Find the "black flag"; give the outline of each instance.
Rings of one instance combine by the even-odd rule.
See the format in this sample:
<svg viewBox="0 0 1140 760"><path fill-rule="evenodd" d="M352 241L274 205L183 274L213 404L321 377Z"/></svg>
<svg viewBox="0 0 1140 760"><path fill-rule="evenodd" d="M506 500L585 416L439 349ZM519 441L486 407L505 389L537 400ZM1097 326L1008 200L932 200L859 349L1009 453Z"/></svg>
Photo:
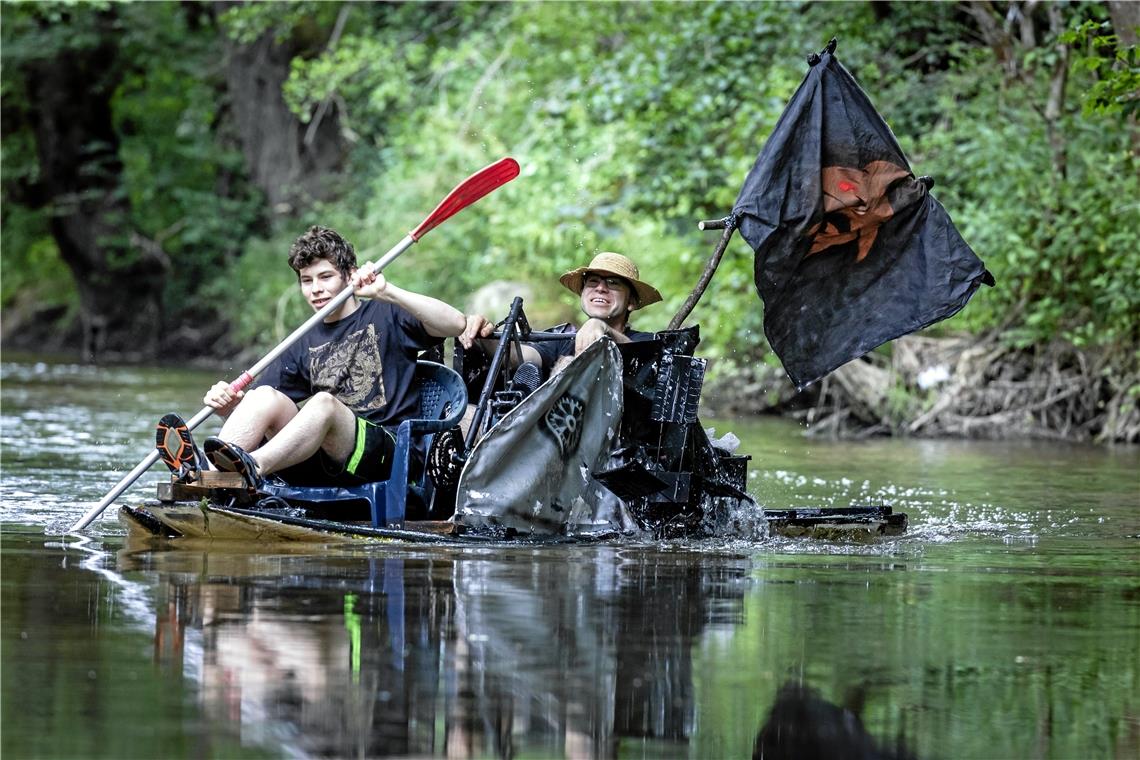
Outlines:
<svg viewBox="0 0 1140 760"><path fill-rule="evenodd" d="M845 363L894 338L916 331L959 312L982 283L993 285L993 278L957 231L944 208L928 193L930 181L915 178L892 132L851 75L834 56L834 40L820 56L813 56L808 74L786 108L743 185L733 210L741 233L755 251L755 284L765 307L765 334L792 381L800 390Z"/></svg>

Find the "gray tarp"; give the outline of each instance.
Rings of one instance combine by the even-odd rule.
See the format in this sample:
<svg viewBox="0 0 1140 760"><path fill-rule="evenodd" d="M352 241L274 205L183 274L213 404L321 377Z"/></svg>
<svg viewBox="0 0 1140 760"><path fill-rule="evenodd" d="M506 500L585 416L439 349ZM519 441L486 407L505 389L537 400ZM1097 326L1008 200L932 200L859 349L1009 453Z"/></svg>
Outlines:
<svg viewBox="0 0 1140 760"><path fill-rule="evenodd" d="M589 476L607 462L622 414L622 360L614 343L607 339L597 341L502 419L474 447L459 479L455 522L474 527L499 526L530 533L561 533L567 526L628 525L618 501Z"/></svg>

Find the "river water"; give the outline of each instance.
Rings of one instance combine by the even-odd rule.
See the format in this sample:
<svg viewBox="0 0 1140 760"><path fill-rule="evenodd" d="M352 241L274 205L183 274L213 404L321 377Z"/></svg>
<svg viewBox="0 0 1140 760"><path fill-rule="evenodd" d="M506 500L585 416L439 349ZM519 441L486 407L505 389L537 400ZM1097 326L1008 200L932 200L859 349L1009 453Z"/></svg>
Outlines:
<svg viewBox="0 0 1140 760"><path fill-rule="evenodd" d="M598 546L332 546L296 551L275 547L209 545L171 551L128 545L112 507L80 537L65 531L149 451L155 419L170 409L191 416L214 376L182 369L107 368L10 360L2 364L0 595L2 674L1 750L4 757L664 757L749 758L762 729L768 757L811 757L810 744L838 735L847 750L866 740L884 753L927 758L1130 758L1140 756L1140 451L1045 443L884 440L840 444L806 439L796 425L776 420L704 421L738 436L751 461L749 486L759 502L774 507L888 502L911 517L909 534L868 544L806 540L627 542ZM119 501L137 503L153 496L154 470ZM799 746L780 755L769 741L776 735Z"/></svg>

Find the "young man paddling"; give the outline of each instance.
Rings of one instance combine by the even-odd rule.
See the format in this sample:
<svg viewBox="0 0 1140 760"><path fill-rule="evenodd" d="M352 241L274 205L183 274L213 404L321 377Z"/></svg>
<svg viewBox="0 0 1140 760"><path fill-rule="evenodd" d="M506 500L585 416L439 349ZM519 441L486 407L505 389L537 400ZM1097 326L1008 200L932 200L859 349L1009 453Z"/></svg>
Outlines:
<svg viewBox="0 0 1140 760"><path fill-rule="evenodd" d="M522 344L522 360L542 367L547 374L559 370L572 358L601 337L608 337L618 343L652 339L654 334L635 330L629 324L630 312L662 300L662 296L655 288L640 280L638 267L626 256L610 252L603 252L596 255L588 265L564 273L560 278L561 284L579 296L581 308L587 319L572 340L545 341L534 344ZM490 338L495 326L481 315L468 315L465 329L458 339L465 348L470 348L476 340Z"/></svg>
<svg viewBox="0 0 1140 760"><path fill-rule="evenodd" d="M367 265L358 269L353 246L334 230L314 226L292 244L289 257L304 297L317 312L347 286L355 288L354 295L283 353L257 380L249 391L233 393L225 380L213 385L203 401L226 420L218 436L205 440L205 457L219 470L241 473L248 487L258 488L262 477L275 472L294 484L347 485L386 479L390 472L397 423L416 414L420 392L413 379L418 353L464 331L464 314L440 300L400 289ZM171 471L188 480L204 465L183 422L174 414L161 419L156 435L159 453Z"/></svg>

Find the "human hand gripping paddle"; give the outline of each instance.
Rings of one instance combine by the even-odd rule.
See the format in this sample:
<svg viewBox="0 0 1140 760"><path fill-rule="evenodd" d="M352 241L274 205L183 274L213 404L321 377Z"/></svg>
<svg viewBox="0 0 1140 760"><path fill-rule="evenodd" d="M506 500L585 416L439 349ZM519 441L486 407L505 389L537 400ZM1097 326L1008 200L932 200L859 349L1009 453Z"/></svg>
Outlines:
<svg viewBox="0 0 1140 760"><path fill-rule="evenodd" d="M372 265L373 271L379 272L427 233L452 216L518 176L520 169L514 158L505 157L470 176L454 188L419 225ZM354 289L350 287L344 289L259 361L230 384L231 393L236 394L244 389L285 350L337 309L353 295ZM106 507L128 488L160 458L157 450L153 450L70 529L71 533L82 530L104 511ZM186 424L191 431L211 416L215 410L208 406L203 408Z"/></svg>

